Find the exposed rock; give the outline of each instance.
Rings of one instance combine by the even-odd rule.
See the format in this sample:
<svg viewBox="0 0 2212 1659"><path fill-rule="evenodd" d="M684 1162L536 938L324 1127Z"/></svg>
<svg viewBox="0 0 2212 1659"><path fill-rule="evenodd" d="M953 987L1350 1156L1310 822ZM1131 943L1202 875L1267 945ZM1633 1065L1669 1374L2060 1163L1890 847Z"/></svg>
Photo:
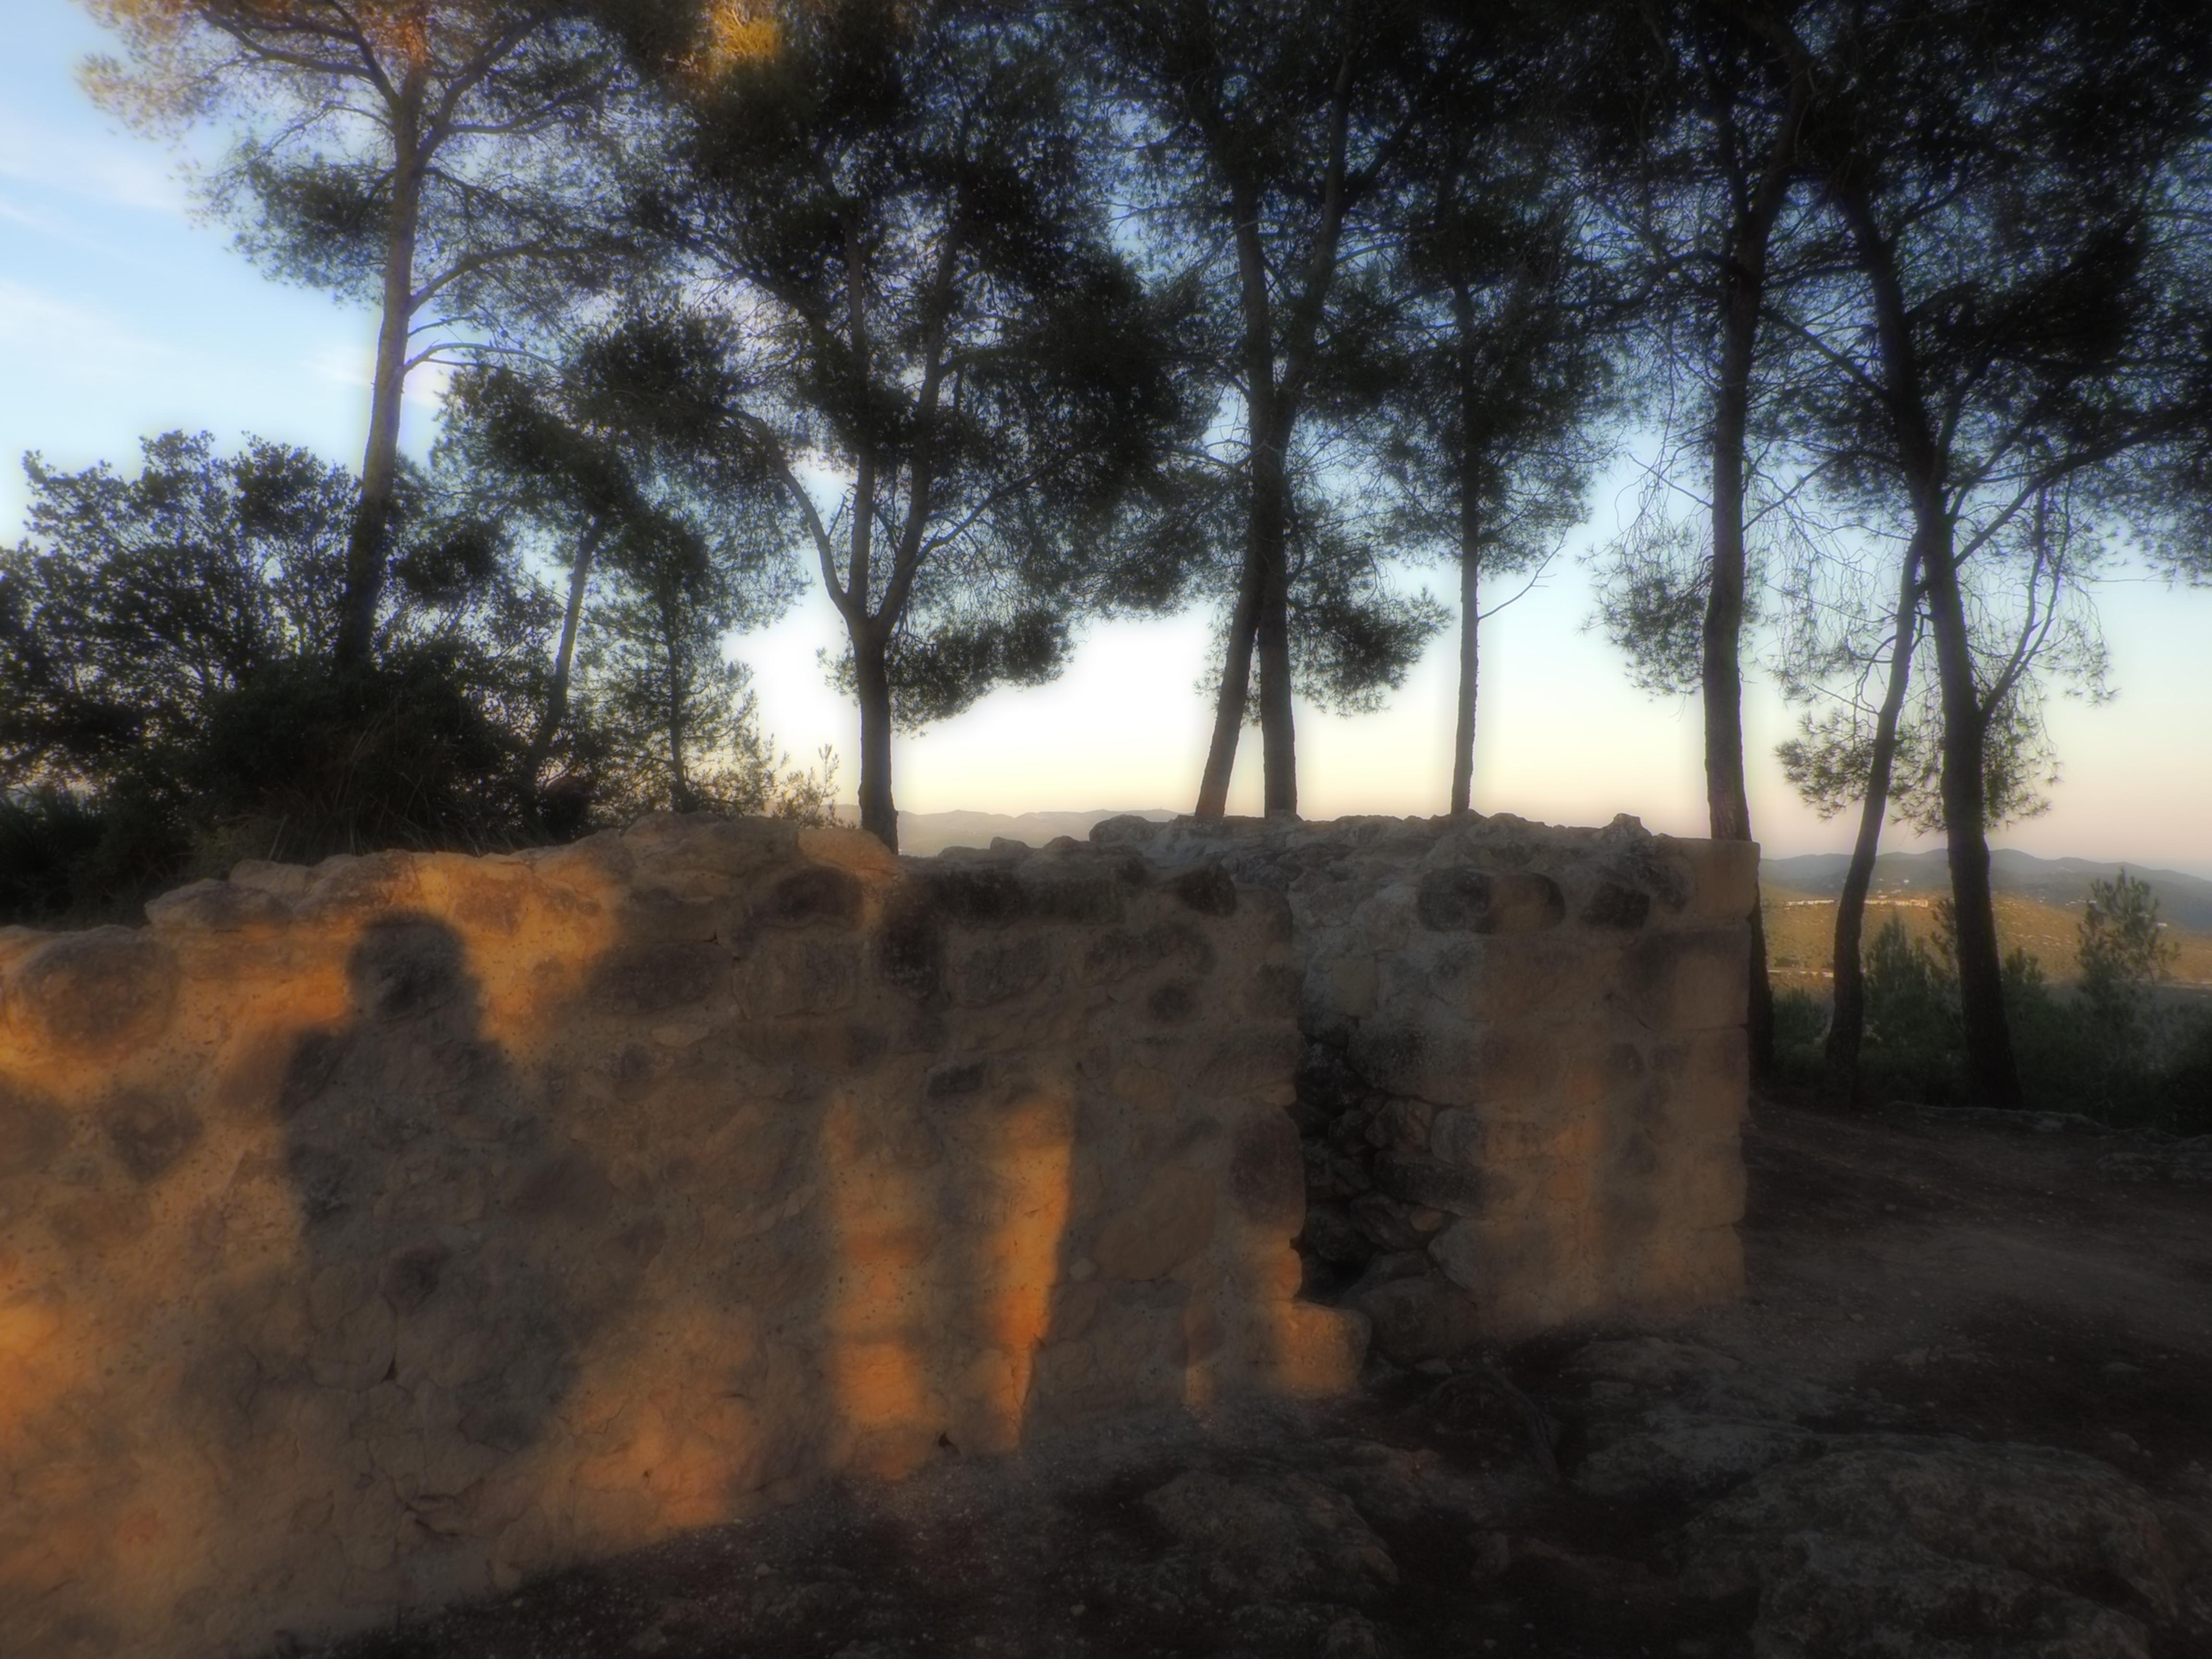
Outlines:
<svg viewBox="0 0 2212 1659"><path fill-rule="evenodd" d="M1478 1342L1485 1329L1480 1310L1475 1300L1438 1274L1424 1274L1364 1285L1346 1298L1347 1304L1366 1315L1371 1323L1375 1348L1394 1361L1407 1364L1428 1357L1455 1354Z"/></svg>
<svg viewBox="0 0 2212 1659"><path fill-rule="evenodd" d="M1217 1587L1227 1593L1259 1598L1297 1595L1358 1601L1398 1583L1399 1572L1386 1547L1344 1495L1302 1474L1279 1474L1236 1480L1212 1472L1190 1472L1146 1495L1145 1508L1177 1544L1202 1559Z"/></svg>
<svg viewBox="0 0 2212 1659"><path fill-rule="evenodd" d="M2188 1524L2105 1463L2044 1447L1872 1436L1814 1461L1771 1468L1716 1504L1686 1529L1686 1587L1709 1597L1756 1589L1760 1601L1755 1637L1761 1652L1779 1656L1917 1654L2135 1656L2147 1651L2140 1613L2169 1622L2187 1612L2192 1576L2171 1531Z"/></svg>
<svg viewBox="0 0 2212 1659"><path fill-rule="evenodd" d="M1688 1417L1608 1439L1589 1452L1574 1472L1575 1485L1593 1496L1616 1503L1661 1498L1690 1502L1717 1496L1772 1466L1818 1455L1828 1444L1821 1436L1781 1424Z"/></svg>
<svg viewBox="0 0 2212 1659"><path fill-rule="evenodd" d="M2095 1164L2099 1174L2108 1179L2130 1182L2160 1182L2194 1186L2212 1186L2212 1136L2198 1136L2175 1140L2143 1142L2101 1155Z"/></svg>
<svg viewBox="0 0 2212 1659"><path fill-rule="evenodd" d="M148 1043L161 1035L168 1020L175 994L175 964L171 952L154 939L117 927L104 927L82 933L58 935L40 944L11 965L5 985L5 1012L31 1042L86 1059L110 1056L131 1045Z"/></svg>
<svg viewBox="0 0 2212 1659"><path fill-rule="evenodd" d="M1384 1650L1373 1623L1356 1613L1337 1620L1328 1627L1319 1651L1321 1659L1380 1659Z"/></svg>
<svg viewBox="0 0 2212 1659"><path fill-rule="evenodd" d="M1910 1539L1869 1540L1819 1532L1794 1532L1781 1539L1763 1581L1753 1649L1759 1659L2150 1659L2146 1632L2140 1620L2019 1571L1941 1554Z"/></svg>
<svg viewBox="0 0 2212 1659"><path fill-rule="evenodd" d="M1308 1201L1340 1208L1378 1251L1423 1249L1480 1310L1483 1334L1501 1338L1623 1308L1687 1307L1735 1294L1742 1273L1732 1226L1743 1203L1736 1136L1748 1079L1741 1037L1744 948L1738 923L1715 897L1750 890L1750 849L1671 842L1623 821L1598 831L1559 831L1503 817L1486 821L1347 820L1334 825L1204 826L1181 822L1153 830L1146 854L1158 862L1227 868L1254 887L1285 893L1305 963L1300 1023L1312 1045L1298 1075L1295 1111L1308 1141ZM1326 1222L1307 1236L1319 1261L1343 1265L1358 1253ZM1566 1124L1592 1125L1565 1164L1589 1164L1588 1179L1568 1177L1561 1158ZM1632 1017L1638 1040L1577 1038L1623 1014Z"/></svg>

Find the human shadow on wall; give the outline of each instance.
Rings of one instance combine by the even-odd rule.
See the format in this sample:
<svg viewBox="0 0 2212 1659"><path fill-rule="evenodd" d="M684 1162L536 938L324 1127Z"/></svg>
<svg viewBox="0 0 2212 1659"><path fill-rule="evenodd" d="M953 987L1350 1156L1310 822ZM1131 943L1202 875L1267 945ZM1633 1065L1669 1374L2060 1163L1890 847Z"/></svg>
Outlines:
<svg viewBox="0 0 2212 1659"><path fill-rule="evenodd" d="M316 1385L351 1395L350 1419L321 1451L333 1459L331 1501L356 1570L433 1577L441 1540L470 1538L483 1547L527 1510L535 1493L514 1463L538 1441L579 1378L580 1355L659 1244L658 1220L623 1230L608 1174L565 1133L557 1091L532 1085L482 1028L482 995L457 933L437 919L402 912L367 927L348 959L351 1014L343 1028L308 1033L296 1042L279 1098L287 1170L301 1214L309 1326L306 1362ZM388 1582L380 1588L403 1601L431 1588L428 1583ZM373 1474L345 1466L366 1448Z"/></svg>
<svg viewBox="0 0 2212 1659"><path fill-rule="evenodd" d="M1042 1419L1184 1402L1188 1368L1230 1334L1188 1317L1178 1264L1212 1253L1216 1205L1247 1121L1270 1117L1289 1146L1287 1199L1298 1203L1294 1129L1251 1095L1255 1060L1235 1037L1261 1011L1270 1044L1292 1036L1280 986L1254 1010L1238 951L1262 942L1212 888L1193 895L1093 857L901 872L878 896L842 869L774 864L712 902L684 890L698 833L681 825L614 878L610 929L531 1000L526 1050L488 1036L493 1000L470 965L468 939L497 951L523 923L388 912L365 927L348 958L350 1007L341 1024L292 1037L278 1103L285 1172L300 1219L305 1320L286 1363L322 1417L301 1455L325 1472L348 1601L421 1605L793 1496L823 1476L902 1474L934 1457L1014 1448ZM1266 1262L1219 1252L1218 1306L1267 1303ZM1161 1098L1121 1102L1112 1080L1134 1048L1157 1061ZM1144 1241L1080 1281L1108 1219ZM1277 1370L1260 1332L1237 1369ZM321 1577L295 1597L311 1609L341 1588ZM1297 1223L1270 1216L1271 1263Z"/></svg>

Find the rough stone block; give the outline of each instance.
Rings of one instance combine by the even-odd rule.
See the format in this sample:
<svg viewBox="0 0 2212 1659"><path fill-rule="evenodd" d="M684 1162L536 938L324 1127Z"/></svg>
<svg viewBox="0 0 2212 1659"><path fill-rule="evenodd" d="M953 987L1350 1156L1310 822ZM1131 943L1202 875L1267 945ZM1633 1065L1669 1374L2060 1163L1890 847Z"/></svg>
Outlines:
<svg viewBox="0 0 2212 1659"><path fill-rule="evenodd" d="M1077 1287L1068 1301L1080 1309L1079 1318L1071 1321L1080 1333L1062 1341L1056 1329L1036 1354L1033 1386L1034 1407L1043 1418L1061 1420L1094 1413L1179 1404L1184 1396L1188 1354L1183 1315L1189 1291L1172 1280L1136 1284L1093 1281Z"/></svg>
<svg viewBox="0 0 2212 1659"><path fill-rule="evenodd" d="M1624 970L1628 1006L1633 1017L1651 1029L1662 1031L1706 1030L1743 1026L1747 1003L1749 959L1747 927L1723 927L1695 932L1646 933L1632 945Z"/></svg>
<svg viewBox="0 0 2212 1659"><path fill-rule="evenodd" d="M738 1018L757 1019L830 1014L851 1006L858 994L861 963L856 949L839 939L805 935L792 938L778 935L764 939L737 963L732 980Z"/></svg>
<svg viewBox="0 0 2212 1659"><path fill-rule="evenodd" d="M169 948L152 939L121 927L106 927L82 933L55 936L25 955L11 970L7 980L5 1014L24 1040L82 1059L105 1057L155 1041L166 1027L176 995L176 961Z"/></svg>
<svg viewBox="0 0 2212 1659"><path fill-rule="evenodd" d="M625 949L599 966L595 975L599 994L618 1010L631 1014L653 1014L702 1003L725 985L726 959L722 953L705 944L641 943Z"/></svg>
<svg viewBox="0 0 2212 1659"><path fill-rule="evenodd" d="M1425 1274L1380 1283L1358 1291L1351 1303L1370 1322L1373 1347L1399 1364L1458 1353L1474 1345L1485 1334L1482 1315L1475 1298L1440 1274Z"/></svg>
<svg viewBox="0 0 2212 1659"><path fill-rule="evenodd" d="M1733 1136L1741 1123L1749 1091L1748 1042L1745 1031L1739 1026L1726 1026L1661 1043L1653 1049L1650 1072L1659 1091L1656 1106L1672 1133L1683 1138L1709 1139Z"/></svg>
<svg viewBox="0 0 2212 1659"><path fill-rule="evenodd" d="M1525 871L1493 872L1468 865L1431 869L1420 878L1414 907L1422 926L1435 931L1514 934L1540 933L1558 927L1565 914L1565 901L1558 883L1542 873Z"/></svg>
<svg viewBox="0 0 2212 1659"><path fill-rule="evenodd" d="M290 906L276 895L263 888L207 879L149 900L144 908L149 925L160 930L196 930L211 933L235 933L281 927L290 919Z"/></svg>
<svg viewBox="0 0 2212 1659"><path fill-rule="evenodd" d="M1430 959L1427 980L1443 1009L1459 1018L1505 1029L1529 1026L1563 1027L1585 1032L1604 1020L1622 994L1622 959L1627 941L1620 929L1577 929L1531 937L1456 940Z"/></svg>
<svg viewBox="0 0 2212 1659"><path fill-rule="evenodd" d="M1110 1279L1160 1279L1202 1250L1213 1237L1217 1183L1203 1171L1170 1165L1155 1173L1133 1203L1109 1216L1090 1252L1100 1272Z"/></svg>
<svg viewBox="0 0 2212 1659"><path fill-rule="evenodd" d="M1398 1026L1374 1021L1360 1028L1349 1048L1352 1065L1372 1086L1438 1107L1531 1101L1547 1097L1558 1084L1562 1061L1558 1040L1546 1030L1483 1030L1449 1020L1432 1019L1425 1024Z"/></svg>
<svg viewBox="0 0 2212 1659"><path fill-rule="evenodd" d="M1667 855L1682 863L1689 870L1691 891L1680 918L1685 926L1732 921L1747 925L1758 898L1759 854L1758 843L1661 839Z"/></svg>
<svg viewBox="0 0 2212 1659"><path fill-rule="evenodd" d="M1238 1213L1249 1225L1273 1230L1284 1237L1297 1230L1304 1218L1304 1168L1297 1128L1285 1111L1264 1106L1248 1114L1237 1129L1229 1170L1229 1193Z"/></svg>

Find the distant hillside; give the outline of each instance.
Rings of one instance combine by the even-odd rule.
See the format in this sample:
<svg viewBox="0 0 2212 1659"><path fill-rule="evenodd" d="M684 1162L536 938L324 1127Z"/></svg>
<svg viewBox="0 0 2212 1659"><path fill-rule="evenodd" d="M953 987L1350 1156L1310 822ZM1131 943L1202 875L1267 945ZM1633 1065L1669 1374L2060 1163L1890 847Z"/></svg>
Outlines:
<svg viewBox="0 0 2212 1659"><path fill-rule="evenodd" d="M2179 929L2212 933L2212 882L2179 872L2071 858L2048 860L2011 850L1997 850L1992 856L1993 884L1999 894L2014 895L2053 908L2078 909L2087 901L2092 880L2113 878L2124 866L2130 875L2148 881L2160 904L2160 918ZM1948 890L1949 878L1943 850L1883 854L1876 860L1874 892L1887 896L1937 895ZM1844 854L1826 854L1765 860L1761 878L1768 884L1818 896L1832 896L1839 891L1849 860Z"/></svg>
<svg viewBox="0 0 2212 1659"><path fill-rule="evenodd" d="M927 857L951 846L985 848L997 836L1040 848L1060 835L1084 839L1095 823L1133 810L1134 815L1164 823L1178 815L1166 809L1098 809L1084 811L1032 812L1012 815L963 811L899 814L899 848L905 854ZM842 805L836 809L841 823L858 823L856 805Z"/></svg>

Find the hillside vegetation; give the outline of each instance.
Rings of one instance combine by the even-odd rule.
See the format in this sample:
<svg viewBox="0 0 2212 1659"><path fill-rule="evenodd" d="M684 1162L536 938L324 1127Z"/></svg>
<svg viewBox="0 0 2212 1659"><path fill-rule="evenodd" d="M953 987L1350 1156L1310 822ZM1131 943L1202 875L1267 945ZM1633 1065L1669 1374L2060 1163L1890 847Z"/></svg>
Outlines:
<svg viewBox="0 0 2212 1659"><path fill-rule="evenodd" d="M1791 988L1822 995L1832 977L1835 899L1790 887L1766 885L1761 890L1771 975L1778 991ZM2037 959L2053 983L2072 984L2078 974L2076 954L2082 903L2062 905L2015 893L2000 893L1994 902L2002 950L2024 949ZM1937 890L1915 895L1889 894L1869 899L1866 934L1870 939L1894 916L1913 939L1933 947L1938 939ZM2212 932L2169 925L2165 931L2178 950L2172 966L2172 985L2212 991Z"/></svg>

